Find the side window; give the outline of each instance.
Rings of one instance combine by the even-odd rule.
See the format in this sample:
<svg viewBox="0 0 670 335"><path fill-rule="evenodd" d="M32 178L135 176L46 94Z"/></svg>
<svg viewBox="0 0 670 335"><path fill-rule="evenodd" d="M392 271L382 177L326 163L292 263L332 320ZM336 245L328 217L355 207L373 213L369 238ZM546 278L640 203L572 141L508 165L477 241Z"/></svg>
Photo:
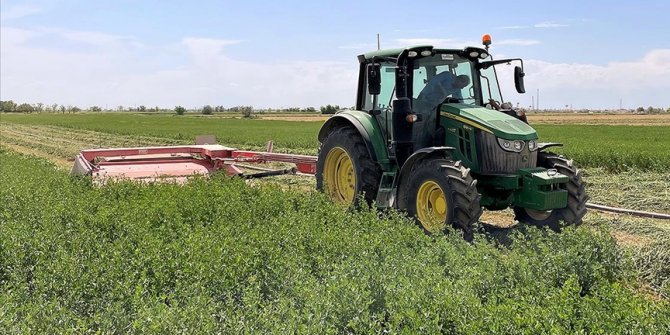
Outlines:
<svg viewBox="0 0 670 335"><path fill-rule="evenodd" d="M395 90L395 64L391 63L381 63L381 90L378 96L378 104L377 109L384 109L390 107L391 105ZM365 110L373 110L372 101L373 101L372 96L368 93L366 87Z"/></svg>
<svg viewBox="0 0 670 335"><path fill-rule="evenodd" d="M415 69L413 73L413 98L416 99L425 86L427 82L427 72L425 67L420 67L416 69Z"/></svg>
<svg viewBox="0 0 670 335"><path fill-rule="evenodd" d="M466 75L470 78L470 82L468 85L461 89L461 94L464 103L470 103L475 104L475 99L474 90L472 76L472 68L470 62L462 62L457 64L455 68L455 73L458 77L458 75Z"/></svg>

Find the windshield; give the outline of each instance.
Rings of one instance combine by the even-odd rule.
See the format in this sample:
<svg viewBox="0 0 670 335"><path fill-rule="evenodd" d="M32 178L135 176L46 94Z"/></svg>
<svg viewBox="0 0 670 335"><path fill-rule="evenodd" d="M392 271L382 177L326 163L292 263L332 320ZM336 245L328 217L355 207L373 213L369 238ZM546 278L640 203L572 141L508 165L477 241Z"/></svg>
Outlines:
<svg viewBox="0 0 670 335"><path fill-rule="evenodd" d="M498 104L503 102L497 78L497 74L495 70L495 66L491 66L480 70L481 77L482 93L483 100L485 105L488 104L490 99L495 100Z"/></svg>
<svg viewBox="0 0 670 335"><path fill-rule="evenodd" d="M474 72L474 67L471 61L456 54L437 54L433 56L422 58L416 61L413 73L413 87L412 85L413 98L431 106L437 107L440 103L458 102L476 105L481 105L476 94L473 84Z"/></svg>

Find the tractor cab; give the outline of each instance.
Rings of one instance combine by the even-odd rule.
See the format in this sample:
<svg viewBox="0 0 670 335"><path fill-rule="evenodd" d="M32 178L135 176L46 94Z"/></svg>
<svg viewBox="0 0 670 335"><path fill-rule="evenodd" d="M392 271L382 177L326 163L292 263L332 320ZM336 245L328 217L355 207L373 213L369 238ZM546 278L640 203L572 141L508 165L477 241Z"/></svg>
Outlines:
<svg viewBox="0 0 670 335"><path fill-rule="evenodd" d="M359 56L360 65L359 90L357 97L357 110L366 111L376 116L384 132L388 134L387 140L392 140L394 127L392 127L393 103L395 98L401 99L408 98L410 119L417 118L412 130L414 150L436 145L443 145L440 137L436 138L436 133L439 129L439 115L448 104L466 106L471 109L479 107L499 111L525 122L525 116L511 109L510 103L504 103L494 65L519 61L523 65L520 59L492 60L486 49L470 47L463 49L435 49L431 46L417 46L404 49L396 49L376 51ZM520 93L524 92L522 67L515 68L515 82ZM506 120L510 118L500 116Z"/></svg>

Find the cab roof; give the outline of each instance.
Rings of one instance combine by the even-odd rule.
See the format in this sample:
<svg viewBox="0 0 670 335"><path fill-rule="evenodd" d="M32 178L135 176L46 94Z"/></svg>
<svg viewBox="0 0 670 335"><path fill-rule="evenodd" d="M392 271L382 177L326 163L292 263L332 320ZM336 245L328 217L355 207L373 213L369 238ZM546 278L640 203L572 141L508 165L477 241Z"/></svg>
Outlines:
<svg viewBox="0 0 670 335"><path fill-rule="evenodd" d="M403 48L384 49L368 52L358 56L359 61L362 62L369 60L375 57L387 57L396 58L406 49L414 49L433 48L433 45L416 45ZM461 52L465 49L434 49L434 51L439 52Z"/></svg>

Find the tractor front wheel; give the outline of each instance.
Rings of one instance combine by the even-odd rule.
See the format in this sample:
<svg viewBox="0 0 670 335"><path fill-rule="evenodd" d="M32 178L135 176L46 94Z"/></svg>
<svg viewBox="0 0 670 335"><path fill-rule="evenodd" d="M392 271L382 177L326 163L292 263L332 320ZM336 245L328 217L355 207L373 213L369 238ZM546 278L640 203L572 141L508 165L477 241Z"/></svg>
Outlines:
<svg viewBox="0 0 670 335"><path fill-rule="evenodd" d="M561 228L560 221L563 221L565 226L572 225L580 225L587 210L586 205L588 198L580 170L575 167L572 161L567 159L563 156L548 152L540 152L538 158L538 166L544 167L548 169L553 169L569 178L567 185L568 199L566 207L547 211L539 211L515 206L514 210L517 221L527 223L535 226L542 227L546 226L555 231L559 232Z"/></svg>
<svg viewBox="0 0 670 335"><path fill-rule="evenodd" d="M382 173L377 163L371 159L361 135L351 127L344 127L335 130L329 134L323 142L318 155L316 177L317 189L325 193L335 202L345 204L356 204L357 196L361 193L368 205L375 201Z"/></svg>
<svg viewBox="0 0 670 335"><path fill-rule="evenodd" d="M443 232L448 225L462 230L464 239L468 241L472 241L475 225L483 211L480 205L480 196L476 188L476 181L471 177L469 169L465 168L461 163L442 159L430 159L418 163L412 170L406 185L401 187L399 204L406 207L408 214L416 219L418 224L429 234Z"/></svg>

